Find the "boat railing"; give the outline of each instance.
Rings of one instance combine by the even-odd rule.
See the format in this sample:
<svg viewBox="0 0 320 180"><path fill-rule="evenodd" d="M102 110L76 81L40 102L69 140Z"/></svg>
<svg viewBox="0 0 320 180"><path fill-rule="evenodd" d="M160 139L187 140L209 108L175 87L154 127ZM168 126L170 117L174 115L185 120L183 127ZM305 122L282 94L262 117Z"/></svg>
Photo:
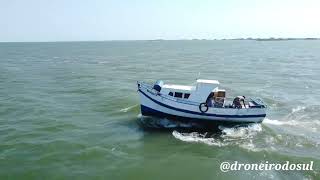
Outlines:
<svg viewBox="0 0 320 180"><path fill-rule="evenodd" d="M261 98L257 97L251 97L250 99L250 103L251 102L258 106L265 107L266 109L267 105Z"/></svg>
<svg viewBox="0 0 320 180"><path fill-rule="evenodd" d="M137 83L139 87L143 87L148 89L152 89L154 87L150 84L146 83L142 81L137 81Z"/></svg>

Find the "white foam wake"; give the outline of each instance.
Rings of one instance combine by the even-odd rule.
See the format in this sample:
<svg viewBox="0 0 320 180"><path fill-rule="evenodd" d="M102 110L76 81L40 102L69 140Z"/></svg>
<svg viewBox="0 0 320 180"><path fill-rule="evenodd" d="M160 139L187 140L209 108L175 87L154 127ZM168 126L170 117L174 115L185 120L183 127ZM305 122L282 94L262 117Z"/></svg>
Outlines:
<svg viewBox="0 0 320 180"><path fill-rule="evenodd" d="M127 112L132 109L136 107L137 106L139 105L137 104L131 106L121 109L120 108L120 112Z"/></svg>
<svg viewBox="0 0 320 180"><path fill-rule="evenodd" d="M299 111L304 110L307 108L303 106L297 106L297 107L292 109L292 113L298 112Z"/></svg>
<svg viewBox="0 0 320 180"><path fill-rule="evenodd" d="M265 124L277 125L279 126L286 125L299 127L308 126L315 127L313 126L318 126L318 108L316 107L312 107L298 106L294 108L292 108L291 113L280 119L281 120L271 119L265 118L263 122Z"/></svg>
<svg viewBox="0 0 320 180"><path fill-rule="evenodd" d="M252 139L258 132L262 131L262 128L260 124L251 124L253 125L243 126L238 126L229 128L223 126L219 126L219 129L221 129L221 135L216 137L206 137L206 133L202 134L197 132L186 133L182 133L177 131L173 131L172 134L175 138L185 142L198 143L203 143L208 145L221 147L224 146L233 145L237 145L242 148L252 151L258 151L258 150L253 143Z"/></svg>
<svg viewBox="0 0 320 180"><path fill-rule="evenodd" d="M274 120L266 118L263 120L264 125L265 124L278 125L289 125L294 126L299 125L297 124L299 123L294 120L285 121L283 120L284 121L276 120L274 118Z"/></svg>
<svg viewBox="0 0 320 180"><path fill-rule="evenodd" d="M206 136L197 132L187 133L181 133L175 130L175 131L172 132L172 134L175 138L185 142L186 142L204 143L210 145L219 146L219 147L227 145L227 144L213 138L207 138L203 137Z"/></svg>
<svg viewBox="0 0 320 180"><path fill-rule="evenodd" d="M219 129L222 130L222 137L229 140L234 139L246 139L252 137L258 133L258 132L262 131L262 128L260 124L250 124L252 125L244 126L238 126L230 128L225 127L221 126L219 126Z"/></svg>

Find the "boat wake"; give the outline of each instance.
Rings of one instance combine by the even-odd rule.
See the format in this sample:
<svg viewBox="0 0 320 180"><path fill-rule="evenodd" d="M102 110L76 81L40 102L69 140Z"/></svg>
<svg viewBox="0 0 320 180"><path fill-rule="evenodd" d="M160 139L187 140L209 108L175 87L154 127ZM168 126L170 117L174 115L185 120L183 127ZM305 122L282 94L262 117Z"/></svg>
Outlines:
<svg viewBox="0 0 320 180"><path fill-rule="evenodd" d="M298 125L298 124L299 123L294 120L285 121L281 120L271 119L265 118L263 122L263 124L278 125L289 125L293 126Z"/></svg>
<svg viewBox="0 0 320 180"><path fill-rule="evenodd" d="M218 139L216 139L212 137L207 138L206 135L207 134L202 134L197 132L187 133L181 133L175 130L172 133L172 134L175 138L185 142L189 142L204 143L209 145L220 146L218 147L229 145L225 143L224 143Z"/></svg>
<svg viewBox="0 0 320 180"><path fill-rule="evenodd" d="M261 124L252 124L245 126L237 126L231 127L219 126L220 133L204 132L206 133L192 132L184 132L176 130L172 132L173 137L179 140L190 143L202 143L207 145L220 147L229 146L235 146L250 151L269 151L287 153L288 149L290 149L290 153L295 154L298 156L315 157L318 153L318 147L320 146L319 135L320 123L319 118L320 106L314 106L310 107L299 107L295 108L287 115L280 119L270 119L266 118Z"/></svg>
<svg viewBox="0 0 320 180"><path fill-rule="evenodd" d="M292 109L292 113L298 112L299 111L304 110L307 108L304 106L299 106L297 107Z"/></svg>
<svg viewBox="0 0 320 180"><path fill-rule="evenodd" d="M302 106L298 106L298 107L292 109L291 113L278 120L276 119L271 119L265 118L263 122L263 124L270 125L281 126L301 128L312 131L317 132L320 128L320 120L319 118L320 106L312 106L306 107Z"/></svg>
<svg viewBox="0 0 320 180"><path fill-rule="evenodd" d="M127 112L133 109L138 106L140 105L138 104L136 104L122 109L120 109L120 112Z"/></svg>
<svg viewBox="0 0 320 180"><path fill-rule="evenodd" d="M222 126L218 126L221 131L220 133L215 133L213 134L209 132L204 133L194 132L189 133L181 132L175 130L171 133L175 138L185 142L199 143L203 143L212 146L216 146L220 147L225 146L236 145L245 149L253 151L258 151L258 150L253 143L253 139L258 133L262 131L262 129L261 124L249 124L251 125L241 126L228 127Z"/></svg>
<svg viewBox="0 0 320 180"><path fill-rule="evenodd" d="M222 130L222 134L221 137L222 137L226 140L233 140L246 139L253 138L257 133L262 131L262 129L261 124L251 124L247 126L237 126L229 128L221 126L218 128Z"/></svg>

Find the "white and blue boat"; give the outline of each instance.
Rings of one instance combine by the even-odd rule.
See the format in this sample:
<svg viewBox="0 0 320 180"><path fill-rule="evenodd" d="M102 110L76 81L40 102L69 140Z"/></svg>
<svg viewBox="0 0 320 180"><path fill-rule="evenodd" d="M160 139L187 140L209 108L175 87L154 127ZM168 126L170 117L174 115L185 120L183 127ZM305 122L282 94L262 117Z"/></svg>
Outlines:
<svg viewBox="0 0 320 180"><path fill-rule="evenodd" d="M226 91L218 87L220 83L216 80L211 80L197 79L195 86L190 86L170 84L164 84L163 81L158 81L154 84L151 84L139 81L137 82L141 103L141 114L144 116L152 116L170 118L198 122L221 122L244 123L255 123L262 122L266 115L266 104L259 98L247 98L244 96L237 96L229 101L226 97Z"/></svg>

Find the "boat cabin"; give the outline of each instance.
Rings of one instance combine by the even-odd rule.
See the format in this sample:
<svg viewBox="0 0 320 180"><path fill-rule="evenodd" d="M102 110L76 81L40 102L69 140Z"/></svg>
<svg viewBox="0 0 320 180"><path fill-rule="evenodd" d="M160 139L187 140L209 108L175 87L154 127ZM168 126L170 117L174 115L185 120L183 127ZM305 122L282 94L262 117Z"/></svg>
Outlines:
<svg viewBox="0 0 320 180"><path fill-rule="evenodd" d="M212 80L198 79L195 86L176 85L172 84L165 84L161 81L156 82L155 86L154 84L154 89L155 89L162 94L163 94L177 98L186 99L192 101L201 103L202 102L207 102L210 106L210 104L215 105L219 105L223 106L226 94L225 90L221 89L218 87L220 83L216 80Z"/></svg>

